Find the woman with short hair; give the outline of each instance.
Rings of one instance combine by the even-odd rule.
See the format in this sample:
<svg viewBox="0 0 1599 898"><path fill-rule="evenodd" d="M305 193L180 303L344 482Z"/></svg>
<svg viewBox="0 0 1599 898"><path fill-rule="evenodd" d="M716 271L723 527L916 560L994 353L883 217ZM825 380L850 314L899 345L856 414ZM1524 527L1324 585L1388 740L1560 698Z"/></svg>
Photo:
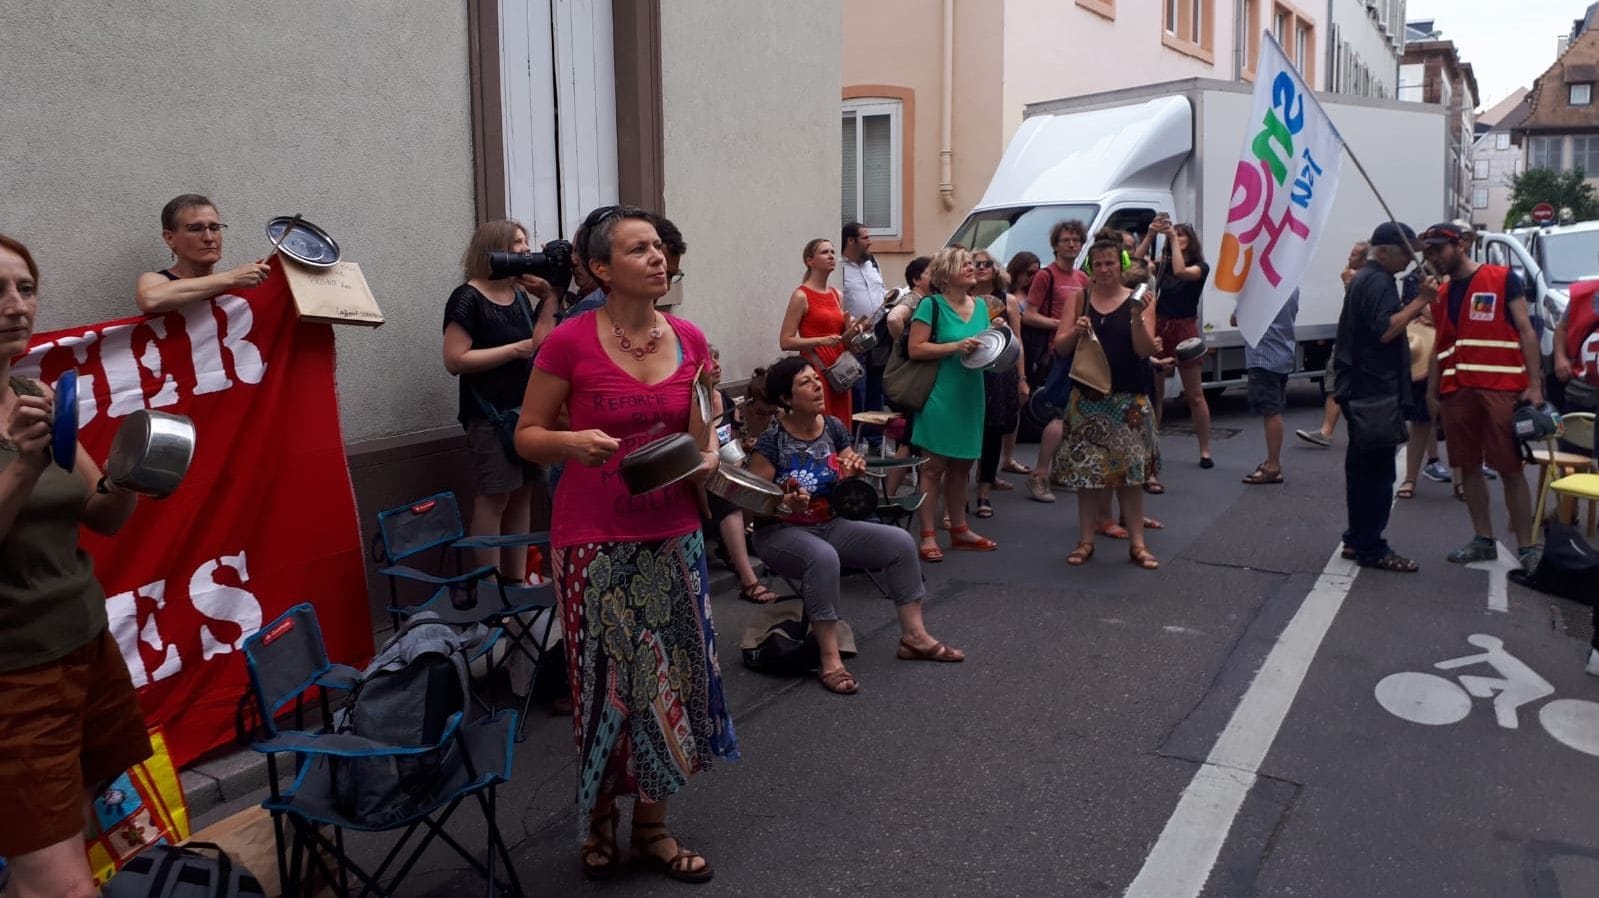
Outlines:
<svg viewBox="0 0 1599 898"><path fill-rule="evenodd" d="M840 571L844 566L882 573L885 595L894 601L902 635L896 653L901 660L960 662L965 654L940 642L925 630L921 605L926 594L915 542L905 530L885 524L837 518L827 499L838 482L864 474L866 462L852 447L844 423L826 413L821 374L804 359L790 356L768 369L766 388L785 411L758 441L749 463L750 472L784 486L786 510L780 521L764 521L757 525L754 542L757 553L774 571L800 581L801 596L822 656L817 674L823 688L838 694L854 694L859 687L855 678L842 664L837 632Z"/></svg>
<svg viewBox="0 0 1599 898"><path fill-rule="evenodd" d="M205 301L228 290L255 287L266 279L271 268L263 258L219 273L213 273L222 256L223 238L227 225L221 222L216 206L205 196L190 193L175 197L164 206L161 213L162 238L171 253L173 264L161 270L141 274L137 280L135 300L140 312L154 314L177 310L191 303Z"/></svg>
<svg viewBox="0 0 1599 898"><path fill-rule="evenodd" d="M923 561L938 562L944 559L936 537L935 518L941 497L948 516L951 549L992 552L999 544L972 531L966 519L967 483L973 462L980 458L986 410L982 371L965 368L960 358L980 345L975 337L989 326L986 304L972 294L978 276L969 252L961 247L948 247L936 253L929 268L932 285L939 292L923 300L911 320L907 350L911 360L938 362L935 381L925 404L915 415L910 440L929 457L919 472L919 485L926 496L920 508L921 532L920 555Z"/></svg>
<svg viewBox="0 0 1599 898"><path fill-rule="evenodd" d="M1160 458L1150 395L1154 385L1149 360L1155 353L1154 329L1143 303L1134 304L1121 278L1121 243L1101 239L1091 246L1088 257L1095 268L1082 315L1069 326L1064 325L1056 338L1055 351L1062 355L1076 351L1091 334L1096 335L1110 366L1110 391L1104 394L1075 382L1068 401L1066 435L1054 467L1060 482L1077 491L1080 540L1067 559L1069 565L1080 566L1093 557L1095 536L1113 490L1122 510L1129 536L1129 559L1141 568L1156 569L1159 562L1144 543L1142 485L1159 472Z"/></svg>

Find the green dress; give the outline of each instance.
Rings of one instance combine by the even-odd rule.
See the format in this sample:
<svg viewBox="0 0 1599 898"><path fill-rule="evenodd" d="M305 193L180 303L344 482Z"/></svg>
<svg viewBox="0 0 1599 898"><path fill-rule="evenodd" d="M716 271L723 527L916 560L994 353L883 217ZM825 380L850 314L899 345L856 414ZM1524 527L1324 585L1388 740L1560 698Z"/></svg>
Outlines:
<svg viewBox="0 0 1599 898"><path fill-rule="evenodd" d="M983 371L963 367L959 353L939 359L939 368L935 384L923 409L914 416L911 439L913 444L929 452L954 459L977 460L981 454L986 409ZM939 305L937 326L930 339L936 343L953 343L975 336L990 326L985 306L980 299L974 303L970 319L964 322L954 313L943 296L939 293L922 301L911 320L933 325L933 302Z"/></svg>

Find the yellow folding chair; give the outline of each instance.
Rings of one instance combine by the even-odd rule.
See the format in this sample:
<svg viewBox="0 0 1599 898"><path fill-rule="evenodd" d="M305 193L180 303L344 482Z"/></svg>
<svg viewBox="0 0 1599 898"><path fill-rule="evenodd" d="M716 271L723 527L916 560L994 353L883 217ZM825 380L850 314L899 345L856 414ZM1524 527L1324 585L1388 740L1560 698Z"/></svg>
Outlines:
<svg viewBox="0 0 1599 898"><path fill-rule="evenodd" d="M1563 521L1569 516L1574 519L1577 501L1588 499L1586 534L1594 539L1596 527L1596 505L1599 501L1599 474L1594 473L1595 414L1587 412L1573 412L1562 416L1564 430L1563 441L1587 454L1558 451L1554 440L1549 440L1547 448L1532 450L1534 462L1540 466L1539 492L1535 515L1533 541L1538 542L1542 528L1548 495L1553 490L1561 499L1560 517Z"/></svg>

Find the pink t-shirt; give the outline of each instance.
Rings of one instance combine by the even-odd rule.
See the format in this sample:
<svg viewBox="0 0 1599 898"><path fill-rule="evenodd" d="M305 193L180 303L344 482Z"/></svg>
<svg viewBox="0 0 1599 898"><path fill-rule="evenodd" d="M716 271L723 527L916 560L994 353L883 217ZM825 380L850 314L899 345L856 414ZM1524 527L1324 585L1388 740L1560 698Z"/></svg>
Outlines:
<svg viewBox="0 0 1599 898"><path fill-rule="evenodd" d="M703 332L688 321L661 313L676 333L681 347L681 361L671 376L656 385L643 384L618 366L607 354L599 339L594 312L587 312L555 329L534 358L536 367L571 384L567 405L573 432L598 428L621 442L620 450L598 467L566 462L553 500L551 540L557 548L604 542L663 540L697 531L701 523L698 498L687 481L637 496L630 496L619 474L622 456L662 436L687 431L694 373L711 358ZM651 433L658 421L666 424L664 431Z"/></svg>

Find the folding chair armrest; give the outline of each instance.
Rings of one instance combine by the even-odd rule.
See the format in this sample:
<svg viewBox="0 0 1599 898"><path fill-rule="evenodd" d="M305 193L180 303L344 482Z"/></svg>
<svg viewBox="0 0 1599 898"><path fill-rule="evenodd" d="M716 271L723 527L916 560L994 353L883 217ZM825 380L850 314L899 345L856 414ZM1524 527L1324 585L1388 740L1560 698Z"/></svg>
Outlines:
<svg viewBox="0 0 1599 898"><path fill-rule="evenodd" d="M439 577L405 565L394 565L378 570L381 575L405 579L433 585L447 585L465 583L480 579L494 573L495 569L493 565L486 565L465 573L450 577Z"/></svg>
<svg viewBox="0 0 1599 898"><path fill-rule="evenodd" d="M354 688L361 678L361 671L347 665L334 664L316 678L315 684L321 687L348 691Z"/></svg>
<svg viewBox="0 0 1599 898"><path fill-rule="evenodd" d="M252 742L251 749L263 753L288 752L305 755L322 755L346 758L393 757L416 755L432 751L454 738L461 724L462 712L456 712L450 716L437 744L416 746L397 746L346 733L330 733L316 734L296 731L284 732L271 739Z"/></svg>
<svg viewBox="0 0 1599 898"><path fill-rule="evenodd" d="M455 541L450 545L456 549L490 549L537 545L548 548L550 540L548 532L476 536L466 537Z"/></svg>

